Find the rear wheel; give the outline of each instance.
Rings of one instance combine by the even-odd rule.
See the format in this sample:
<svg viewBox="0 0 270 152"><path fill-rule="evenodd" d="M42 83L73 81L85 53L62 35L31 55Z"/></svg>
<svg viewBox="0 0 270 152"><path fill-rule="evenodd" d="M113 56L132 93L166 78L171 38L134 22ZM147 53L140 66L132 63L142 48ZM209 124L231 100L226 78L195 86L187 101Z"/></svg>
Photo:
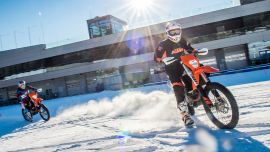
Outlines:
<svg viewBox="0 0 270 152"><path fill-rule="evenodd" d="M46 121L48 121L50 119L50 115L49 111L45 105L41 104L40 105L40 109L39 113L42 119Z"/></svg>
<svg viewBox="0 0 270 152"><path fill-rule="evenodd" d="M239 113L238 106L234 97L230 91L225 87L222 85L218 83L210 83L205 87L205 92L206 94L213 104L211 105L206 104L206 102L203 102L203 105L208 117L218 128L225 129L232 129L237 125L239 118Z"/></svg>
<svg viewBox="0 0 270 152"><path fill-rule="evenodd" d="M22 113L23 117L26 121L32 122L32 114L31 113L28 109L24 108L26 109L22 109Z"/></svg>

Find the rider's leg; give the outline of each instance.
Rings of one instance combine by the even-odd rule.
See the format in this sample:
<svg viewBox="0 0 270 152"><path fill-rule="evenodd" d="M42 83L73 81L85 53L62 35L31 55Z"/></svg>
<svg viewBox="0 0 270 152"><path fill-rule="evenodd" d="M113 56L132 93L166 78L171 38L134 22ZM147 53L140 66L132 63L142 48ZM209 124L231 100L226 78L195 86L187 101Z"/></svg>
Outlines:
<svg viewBox="0 0 270 152"><path fill-rule="evenodd" d="M185 125L192 125L194 122L190 117L188 113L188 110L187 103L185 100L185 87L183 83L182 82L182 77L183 69L180 63L179 62L175 62L177 63L174 63L168 67L165 68L171 82L173 86L173 88L177 102L177 106L180 111L180 112L182 116L182 120L184 121Z"/></svg>
<svg viewBox="0 0 270 152"><path fill-rule="evenodd" d="M31 97L26 97L24 102L27 103L27 104L29 108L29 110L31 110L35 109L35 105L31 99L29 98Z"/></svg>
<svg viewBox="0 0 270 152"><path fill-rule="evenodd" d="M183 75L185 76L182 76L182 80L185 85L185 87L187 90L187 92L192 91L192 82L191 78L187 75Z"/></svg>
<svg viewBox="0 0 270 152"><path fill-rule="evenodd" d="M187 102L185 100L185 93L184 89L185 89L182 83L180 82L181 83L177 82L174 82L173 85L174 92L176 97L177 102L177 106L180 111L181 115L182 115L182 119L185 125L188 126L194 124L194 121L193 121L188 113L188 109Z"/></svg>
<svg viewBox="0 0 270 152"><path fill-rule="evenodd" d="M23 107L29 110L30 110L29 107L28 101L28 97L26 97L20 100L20 101Z"/></svg>

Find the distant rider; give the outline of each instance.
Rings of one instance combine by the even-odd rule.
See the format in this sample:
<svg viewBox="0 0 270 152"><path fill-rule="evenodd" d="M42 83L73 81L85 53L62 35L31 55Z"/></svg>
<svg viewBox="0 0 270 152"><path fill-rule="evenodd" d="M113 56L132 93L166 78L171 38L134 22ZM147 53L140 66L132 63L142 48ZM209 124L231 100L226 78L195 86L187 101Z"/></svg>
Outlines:
<svg viewBox="0 0 270 152"><path fill-rule="evenodd" d="M190 126L194 124L194 122L188 113L188 109L187 104L184 100L185 100L185 90L184 92L185 86L189 92L190 91L192 90L191 85L192 83L190 78L188 77L183 77L182 75L184 70L182 65L181 65L179 61L179 57L186 54L192 53L196 51L182 36L182 29L180 25L176 23L168 23L166 26L166 31L167 39L164 40L160 42L155 52L154 59L156 62L160 63L164 63L165 67L166 74L169 76L169 80L171 81L176 98L177 102L177 106L179 109L181 113L183 122L186 126Z"/></svg>
<svg viewBox="0 0 270 152"><path fill-rule="evenodd" d="M17 96L18 102L22 103L24 107L25 106L29 104L33 106L34 103L30 102L31 100L29 96L28 97L29 90L37 91L37 89L29 85L27 85L25 81L19 81L18 86L17 92Z"/></svg>

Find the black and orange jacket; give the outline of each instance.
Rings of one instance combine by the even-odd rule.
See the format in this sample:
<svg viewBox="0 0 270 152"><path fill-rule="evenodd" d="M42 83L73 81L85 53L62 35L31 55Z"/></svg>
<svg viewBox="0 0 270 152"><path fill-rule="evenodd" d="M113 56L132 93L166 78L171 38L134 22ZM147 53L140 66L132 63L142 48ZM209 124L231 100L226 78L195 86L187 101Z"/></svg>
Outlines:
<svg viewBox="0 0 270 152"><path fill-rule="evenodd" d="M22 95L23 95L29 90L37 90L37 89L27 84L25 89L18 88L17 91L17 98L18 98Z"/></svg>
<svg viewBox="0 0 270 152"><path fill-rule="evenodd" d="M154 60L157 62L162 62L162 58L163 59L167 57L174 57L179 59L179 57L185 54L185 50L187 53L191 53L196 50L183 38L177 43L175 43L168 39L161 41L158 46L156 50L155 51Z"/></svg>

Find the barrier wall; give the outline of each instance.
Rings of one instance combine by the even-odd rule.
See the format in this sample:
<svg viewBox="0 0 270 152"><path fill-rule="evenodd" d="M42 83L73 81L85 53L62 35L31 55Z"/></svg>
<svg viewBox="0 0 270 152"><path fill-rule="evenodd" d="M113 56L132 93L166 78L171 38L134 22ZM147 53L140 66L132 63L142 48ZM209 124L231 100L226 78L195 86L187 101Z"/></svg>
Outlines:
<svg viewBox="0 0 270 152"><path fill-rule="evenodd" d="M210 78L211 81L219 82L227 86L237 85L241 84L252 83L257 82L266 81L270 80L270 64L265 65L253 67L249 67L244 69L238 70L223 71L223 72L212 75Z"/></svg>
<svg viewBox="0 0 270 152"><path fill-rule="evenodd" d="M211 75L210 80L214 82L218 82L223 84L227 86L239 85L242 84L258 82L265 81L269 81L270 79L270 64L265 64L267 65L256 66L238 70L232 70L224 71L217 73ZM161 82L146 84L143 86L147 86L154 85L163 84L167 83L167 81L163 81Z"/></svg>

